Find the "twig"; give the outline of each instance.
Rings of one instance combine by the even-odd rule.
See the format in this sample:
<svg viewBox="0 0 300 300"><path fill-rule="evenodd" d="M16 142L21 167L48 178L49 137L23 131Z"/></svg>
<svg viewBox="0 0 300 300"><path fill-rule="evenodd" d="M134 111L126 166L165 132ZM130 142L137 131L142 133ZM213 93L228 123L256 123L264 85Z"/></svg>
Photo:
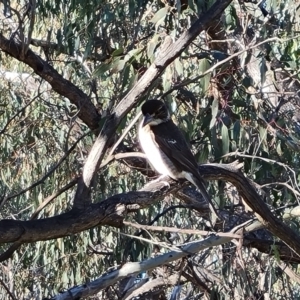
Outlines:
<svg viewBox="0 0 300 300"><path fill-rule="evenodd" d="M0 282L3 286L4 288L12 299L14 300L18 300L17 299L12 293L2 279L0 277Z"/></svg>
<svg viewBox="0 0 300 300"><path fill-rule="evenodd" d="M34 101L40 96L42 95L40 94L39 94L36 96L31 100L23 107L12 116L6 123L2 130L0 130L0 134L3 134L6 130L10 123L21 113L30 105L31 105L33 101Z"/></svg>
<svg viewBox="0 0 300 300"><path fill-rule="evenodd" d="M165 215L170 211L174 210L178 208L185 208L186 206L181 204L179 205L174 205L170 206L160 213L155 216L147 225L150 226L160 219L161 217ZM127 244L123 252L124 261L126 261L128 252L131 247L132 244L134 240L132 238ZM134 233L135 236L139 236L145 231L143 230L139 230Z"/></svg>
<svg viewBox="0 0 300 300"><path fill-rule="evenodd" d="M110 155L100 166L100 168L102 168L111 162L115 160L117 160L132 157L138 157L146 159L146 155L144 153L138 152L128 152L124 153L118 153L114 155Z"/></svg>
<svg viewBox="0 0 300 300"><path fill-rule="evenodd" d="M141 110L130 123L123 132L122 134L117 141L113 146L109 152L107 160L108 159L110 158L117 147L121 142L130 130L140 117L142 113Z"/></svg>
<svg viewBox="0 0 300 300"><path fill-rule="evenodd" d="M154 231L159 231L172 232L185 234L189 234L205 236L211 235L211 234L222 237L229 237L238 239L242 238L242 236L237 234L231 233L219 233L208 231L203 230L185 229L176 228L172 227L158 226L153 226L143 225L135 223L124 221L123 223L128 226L131 226L140 229Z"/></svg>
<svg viewBox="0 0 300 300"><path fill-rule="evenodd" d="M288 265L288 264L281 261L279 262L278 263L279 267L289 276L291 280L295 281L296 283L300 284L300 276L291 269Z"/></svg>
<svg viewBox="0 0 300 300"><path fill-rule="evenodd" d="M75 148L80 141L91 132L87 132L78 139L72 146L57 163L51 168L49 172L47 172L44 176L28 187L24 189L18 193L6 197L5 200L6 201L10 199L14 198L21 195L25 193L29 190L44 182L45 180L46 179L58 168L71 153Z"/></svg>
<svg viewBox="0 0 300 300"><path fill-rule="evenodd" d="M47 197L39 206L31 216L30 219L31 220L37 219L38 215L41 211L43 209L53 200L64 192L71 188L72 187L77 183L79 178L78 177L74 179L60 189L50 196Z"/></svg>
<svg viewBox="0 0 300 300"><path fill-rule="evenodd" d="M290 186L290 185L285 182L272 182L274 183L270 183L262 185L261 184L261 188L271 186L277 185L281 185L284 186L292 192L297 196L300 196L300 193L296 190Z"/></svg>
<svg viewBox="0 0 300 300"><path fill-rule="evenodd" d="M129 238L138 240L151 244L166 248L173 251L181 251L180 248L177 247L170 244L165 243L165 242L150 240L139 236L127 234L123 232L117 231L111 228L112 231L123 236L129 237ZM148 234L151 236L151 235L149 232Z"/></svg>

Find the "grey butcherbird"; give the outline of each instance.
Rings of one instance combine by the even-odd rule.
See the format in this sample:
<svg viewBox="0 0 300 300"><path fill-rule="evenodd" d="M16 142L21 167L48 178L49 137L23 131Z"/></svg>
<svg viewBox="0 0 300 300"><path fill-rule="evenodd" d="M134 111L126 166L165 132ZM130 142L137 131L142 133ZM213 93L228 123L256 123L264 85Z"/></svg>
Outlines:
<svg viewBox="0 0 300 300"><path fill-rule="evenodd" d="M175 180L182 179L186 179L197 187L206 201L209 203L210 210L219 218L220 217L212 203L211 199L206 190L199 172L198 165L191 151L189 146L180 130L173 122L166 106L162 101L156 100L147 100L142 106L143 119L139 128L139 137L140 143L152 167L160 174L169 176Z"/></svg>

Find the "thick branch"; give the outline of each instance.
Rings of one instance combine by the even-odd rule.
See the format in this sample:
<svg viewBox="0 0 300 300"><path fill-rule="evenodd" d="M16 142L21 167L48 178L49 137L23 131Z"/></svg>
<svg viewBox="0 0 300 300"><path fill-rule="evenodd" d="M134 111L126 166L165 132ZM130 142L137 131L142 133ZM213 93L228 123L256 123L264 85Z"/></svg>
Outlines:
<svg viewBox="0 0 300 300"><path fill-rule="evenodd" d="M92 103L87 95L80 89L72 83L64 78L55 69L39 56L35 54L32 50L28 49L23 58L22 55L22 44L18 44L13 40L7 40L0 32L0 47L4 52L13 57L23 62L29 66L33 69L35 73L48 82L52 87L54 91L63 96L68 98L79 110L78 117L93 130L98 129L98 125L100 117L95 107Z"/></svg>
<svg viewBox="0 0 300 300"><path fill-rule="evenodd" d="M253 211L258 219L273 235L278 237L291 248L294 252L300 256L300 238L298 234L275 216L271 212L268 207L258 194L255 187L252 184L243 174L240 170L236 168L232 165L230 170L230 165L211 164L207 165L201 165L201 174L206 178L214 180L225 180L230 182L235 185L240 195L246 203Z"/></svg>
<svg viewBox="0 0 300 300"><path fill-rule="evenodd" d="M152 182L140 191L135 192L131 192L115 195L97 204L90 204L84 209L73 209L66 213L49 218L28 221L8 220L4 220L0 221L0 243L6 243L13 242L26 243L35 242L41 240L47 240L72 235L97 226L106 225L117 227L121 227L124 219L128 213L147 207L167 194L179 188L179 183L174 182L170 182L170 187L161 182Z"/></svg>
<svg viewBox="0 0 300 300"><path fill-rule="evenodd" d="M153 181L140 191L136 192L130 192L113 196L97 204L91 204L84 209L74 209L64 214L47 219L27 221L6 220L0 221L0 243L15 242L32 242L62 237L80 232L99 225L108 225L118 227L122 226L124 219L128 213L147 207L171 192L176 192L180 184L170 180L170 186L165 186L163 182ZM225 180L234 184L246 203L255 213L260 222L273 234L278 237L295 252L300 255L300 240L299 235L272 214L257 192L255 188L252 184L235 165L208 164L200 166L200 170L206 179L217 180Z"/></svg>

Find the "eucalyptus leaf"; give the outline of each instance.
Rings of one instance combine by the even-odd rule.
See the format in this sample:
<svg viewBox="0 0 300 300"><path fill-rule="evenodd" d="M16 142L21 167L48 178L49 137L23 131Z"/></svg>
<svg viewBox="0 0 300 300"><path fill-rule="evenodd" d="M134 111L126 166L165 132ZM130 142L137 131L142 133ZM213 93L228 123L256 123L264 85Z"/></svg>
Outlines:
<svg viewBox="0 0 300 300"><path fill-rule="evenodd" d="M229 144L230 142L229 137L228 130L227 126L222 123L221 131L222 143L222 152L224 156L226 154L229 153Z"/></svg>
<svg viewBox="0 0 300 300"><path fill-rule="evenodd" d="M241 130L240 120L238 120L234 123L233 130L233 140L237 142L238 143L240 135L240 128Z"/></svg>
<svg viewBox="0 0 300 300"><path fill-rule="evenodd" d="M156 12L152 19L149 21L154 24L155 24L161 21L162 20L164 20L168 12L168 8L166 7L164 7L162 8Z"/></svg>
<svg viewBox="0 0 300 300"><path fill-rule="evenodd" d="M122 47L113 51L112 56L115 57L120 56L122 53L123 55L124 49Z"/></svg>
<svg viewBox="0 0 300 300"><path fill-rule="evenodd" d="M258 4L252 3L246 2L248 3L244 3L244 5L246 9L247 12L252 15L256 18L257 18L261 21L265 20L264 19L264 14L263 16L262 12L257 5Z"/></svg>
<svg viewBox="0 0 300 300"><path fill-rule="evenodd" d="M202 89L202 90L205 94L210 84L210 82L211 74L209 73L200 79L200 85ZM199 70L202 74L203 73L207 71L208 68L209 70L210 65L209 61L206 59L202 59L199 64Z"/></svg>
<svg viewBox="0 0 300 300"><path fill-rule="evenodd" d="M175 69L176 71L178 76L182 76L183 74L183 66L179 59L177 59L174 61Z"/></svg>
<svg viewBox="0 0 300 300"><path fill-rule="evenodd" d="M155 34L147 45L147 54L148 58L152 60L154 56L154 50L158 47L159 41L159 35L157 34Z"/></svg>
<svg viewBox="0 0 300 300"><path fill-rule="evenodd" d="M96 77L104 75L105 72L111 69L112 65L112 63L110 62L108 63L103 63L95 70L93 75Z"/></svg>
<svg viewBox="0 0 300 300"><path fill-rule="evenodd" d="M266 74L268 70L265 59L263 58L262 58L260 63L260 67L261 81L261 85L263 85L265 83L266 79Z"/></svg>
<svg viewBox="0 0 300 300"><path fill-rule="evenodd" d="M209 128L210 128L210 129L214 127L216 122L216 118L218 113L219 106L219 102L217 98L216 97L213 101L211 106L212 116Z"/></svg>

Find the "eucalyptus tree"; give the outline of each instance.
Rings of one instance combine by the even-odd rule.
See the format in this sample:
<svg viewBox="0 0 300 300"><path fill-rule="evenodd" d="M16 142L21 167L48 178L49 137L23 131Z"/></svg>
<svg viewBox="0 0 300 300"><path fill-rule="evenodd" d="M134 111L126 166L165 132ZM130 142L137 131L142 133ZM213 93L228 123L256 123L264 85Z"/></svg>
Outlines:
<svg viewBox="0 0 300 300"><path fill-rule="evenodd" d="M0 175L0 192L1 294L12 299L41 299L45 297L64 299L84 298L95 299L175 299L224 298L297 297L299 293L297 270L300 248L298 213L299 127L299 82L298 73L300 1L261 1L119 1L52 1L14 1L2 0L0 16L0 75L0 140L1 144ZM208 205L197 191L185 182L175 182L167 178L157 181L140 148L136 136L141 102L153 97L166 101L175 122L184 132L200 165L199 169L223 220L219 222L210 213Z"/></svg>

